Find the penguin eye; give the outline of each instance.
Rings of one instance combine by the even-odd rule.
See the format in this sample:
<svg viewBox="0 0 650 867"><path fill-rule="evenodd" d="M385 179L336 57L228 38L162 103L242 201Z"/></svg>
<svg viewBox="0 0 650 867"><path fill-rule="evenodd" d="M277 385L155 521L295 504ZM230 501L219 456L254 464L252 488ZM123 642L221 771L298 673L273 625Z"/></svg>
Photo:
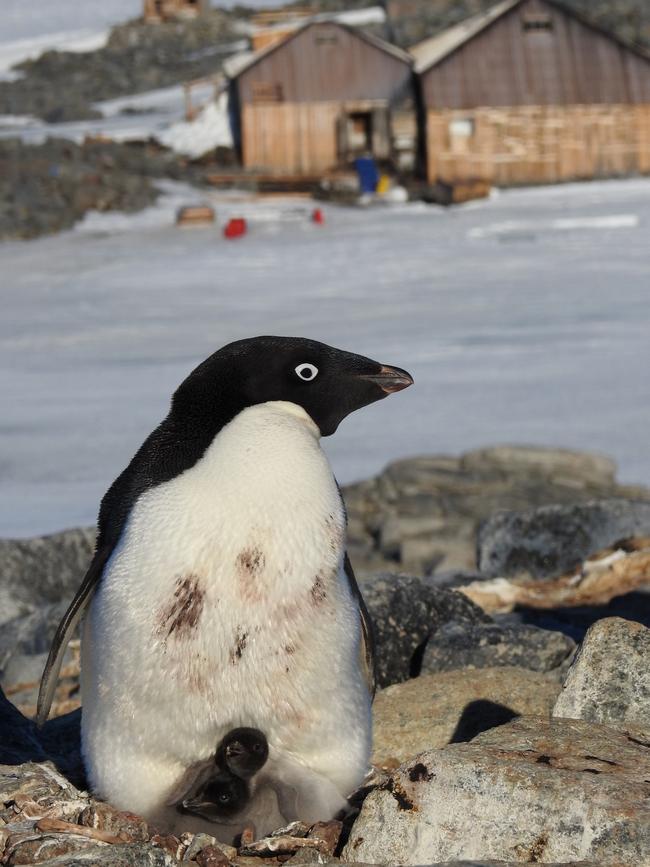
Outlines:
<svg viewBox="0 0 650 867"><path fill-rule="evenodd" d="M305 381L311 381L315 379L318 374L318 369L315 365L308 363L302 363L295 368L295 372L299 378Z"/></svg>

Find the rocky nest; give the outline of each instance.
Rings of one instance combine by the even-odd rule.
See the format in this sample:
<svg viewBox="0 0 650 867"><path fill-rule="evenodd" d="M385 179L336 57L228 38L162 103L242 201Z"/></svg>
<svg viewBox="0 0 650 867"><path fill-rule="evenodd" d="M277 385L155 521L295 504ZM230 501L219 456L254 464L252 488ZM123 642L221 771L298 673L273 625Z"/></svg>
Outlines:
<svg viewBox="0 0 650 867"><path fill-rule="evenodd" d="M531 863L635 865L650 864L650 501L647 489L617 487L611 463L593 456L544 450L494 449L454 458L421 458L391 466L380 477L346 489L353 541L366 569L361 584L376 627L380 689L374 705L373 773L352 802L356 810L346 823L294 824L263 840L241 839L235 849L204 835L171 835L88 795L79 750L79 645L73 641L59 684L54 718L39 732L32 722L37 683L54 629L92 554L93 531L76 530L37 539L0 542L0 681L8 698L0 694L0 860L6 864L209 865L304 864L512 864ZM430 565L415 576L395 571L396 558L415 537ZM450 570L447 556L465 556L471 543L475 559ZM384 523L394 521L390 549L384 549ZM425 542L448 554L433 557Z"/></svg>

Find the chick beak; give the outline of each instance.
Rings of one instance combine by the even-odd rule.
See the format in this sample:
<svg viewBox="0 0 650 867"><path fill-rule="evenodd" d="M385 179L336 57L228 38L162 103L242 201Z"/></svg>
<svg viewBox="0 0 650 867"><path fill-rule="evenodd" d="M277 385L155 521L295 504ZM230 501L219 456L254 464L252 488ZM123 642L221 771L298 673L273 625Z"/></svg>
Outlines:
<svg viewBox="0 0 650 867"><path fill-rule="evenodd" d="M360 378L376 383L386 394L389 394L400 391L412 385L414 381L410 374L404 370L399 368L387 365L383 365L378 373L369 375L363 374Z"/></svg>

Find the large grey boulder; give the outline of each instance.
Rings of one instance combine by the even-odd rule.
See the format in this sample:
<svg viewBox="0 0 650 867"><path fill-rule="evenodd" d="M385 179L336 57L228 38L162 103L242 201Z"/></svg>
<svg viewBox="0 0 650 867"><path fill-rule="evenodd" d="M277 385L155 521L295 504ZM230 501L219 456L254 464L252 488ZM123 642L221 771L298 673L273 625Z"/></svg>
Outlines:
<svg viewBox="0 0 650 867"><path fill-rule="evenodd" d="M540 672L552 672L563 673L576 646L574 641L562 633L523 624L469 623L452 623L442 625L428 641L422 663L422 673L431 672L452 671L468 667L480 669L502 666L513 666Z"/></svg>
<svg viewBox="0 0 650 867"><path fill-rule="evenodd" d="M15 618L3 624L0 629L0 680L6 687L7 683L6 675L12 659L22 655L28 656L41 655L48 652L53 638L59 623L68 606L68 601L51 604L46 604L23 615ZM11 682L16 682L14 677Z"/></svg>
<svg viewBox="0 0 650 867"><path fill-rule="evenodd" d="M587 720L622 728L631 725L650 726L650 630L640 624L619 618L607 618L594 624L588 631L567 676L553 711L553 716Z"/></svg>
<svg viewBox="0 0 650 867"><path fill-rule="evenodd" d="M502 667L478 670L467 669L426 675L384 689L377 694L373 708L373 764L383 767L394 767L423 751L446 746L450 741L466 741L485 730L505 723L520 715L549 716L561 687L556 677L515 668Z"/></svg>
<svg viewBox="0 0 650 867"><path fill-rule="evenodd" d="M547 506L520 512L501 512L494 515L480 527L478 537L478 568L488 577L516 577L553 578L578 567L590 555L619 541L632 536L650 536L650 502L615 499L608 499L580 504Z"/></svg>
<svg viewBox="0 0 650 867"><path fill-rule="evenodd" d="M43 605L69 601L80 584L90 562L94 548L95 531L91 528L69 530L47 536L14 540L0 539L0 625Z"/></svg>
<svg viewBox="0 0 650 867"><path fill-rule="evenodd" d="M418 672L422 651L426 642L442 625L451 621L463 623L489 622L490 618L477 606L457 591L434 589L416 577L391 574L381 574L361 581L361 589L375 627L378 683L380 687L406 680Z"/></svg>
<svg viewBox="0 0 650 867"><path fill-rule="evenodd" d="M425 752L400 768L366 798L342 855L344 859L377 864L423 865L459 859L490 859L522 863L591 860L600 865L640 865L650 863L650 806L647 781L650 777L650 750L649 741L590 722L523 718L478 736L473 741Z"/></svg>

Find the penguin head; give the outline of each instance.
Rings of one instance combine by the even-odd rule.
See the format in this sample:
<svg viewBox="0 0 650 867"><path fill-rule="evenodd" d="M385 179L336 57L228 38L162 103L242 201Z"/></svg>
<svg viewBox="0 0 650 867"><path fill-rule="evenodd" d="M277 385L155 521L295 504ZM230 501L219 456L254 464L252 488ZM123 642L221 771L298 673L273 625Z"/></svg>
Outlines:
<svg viewBox="0 0 650 867"><path fill-rule="evenodd" d="M238 341L223 347L196 368L179 388L174 397L173 407L186 412L208 412L211 408L231 418L246 407L271 401L287 401L302 407L317 425L323 437L333 434L342 420L352 412L411 385L414 379L404 370L306 338L262 336Z"/></svg>
<svg viewBox="0 0 650 867"><path fill-rule="evenodd" d="M215 765L243 779L249 779L264 766L268 758L269 752L267 739L263 733L258 729L242 727L232 730L224 737L218 746L215 756Z"/></svg>
<svg viewBox="0 0 650 867"><path fill-rule="evenodd" d="M232 774L220 772L202 786L190 797L186 797L179 806L182 812L198 815L210 821L214 821L237 814L248 803L250 795L247 783Z"/></svg>

